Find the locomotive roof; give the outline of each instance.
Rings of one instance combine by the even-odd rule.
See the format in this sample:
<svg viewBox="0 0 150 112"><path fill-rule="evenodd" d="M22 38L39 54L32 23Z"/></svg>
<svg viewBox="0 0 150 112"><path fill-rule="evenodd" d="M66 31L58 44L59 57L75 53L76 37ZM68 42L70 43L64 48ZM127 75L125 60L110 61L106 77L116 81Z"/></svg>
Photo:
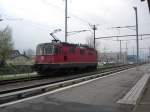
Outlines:
<svg viewBox="0 0 150 112"><path fill-rule="evenodd" d="M68 43L64 42L56 43L50 42L52 43L42 43L38 45L50 45L48 44L53 45L61 45L66 46L75 47L86 48L90 50L94 50L94 48L87 46L89 45L83 44L78 44Z"/></svg>
<svg viewBox="0 0 150 112"><path fill-rule="evenodd" d="M64 46L68 46L77 47L81 47L86 48L92 50L94 50L94 48L87 46L89 45L83 44L75 44L63 42L61 44Z"/></svg>

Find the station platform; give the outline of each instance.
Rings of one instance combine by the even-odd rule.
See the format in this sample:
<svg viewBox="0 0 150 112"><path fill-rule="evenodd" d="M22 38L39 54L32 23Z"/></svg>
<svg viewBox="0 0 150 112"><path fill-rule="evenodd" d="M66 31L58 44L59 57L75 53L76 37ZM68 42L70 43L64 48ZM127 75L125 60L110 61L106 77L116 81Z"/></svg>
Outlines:
<svg viewBox="0 0 150 112"><path fill-rule="evenodd" d="M145 90L140 101L136 107L135 108L133 112L150 112L150 78L148 82Z"/></svg>
<svg viewBox="0 0 150 112"><path fill-rule="evenodd" d="M116 73L112 73L112 74L107 76L96 78L98 79L83 84L79 84L76 86L72 87L68 87L65 89L60 90L56 92L50 93L44 94L46 95L41 95L38 97L33 97L26 99L23 100L19 102L13 102L6 106L0 107L0 112L53 112L134 112L150 112L150 105L146 110L148 111L141 111L138 109L145 108L142 104L146 104L150 101L150 84L148 81L148 88L143 97L136 109L134 104L128 103L130 104L116 103L125 97L126 95L139 81L144 75L149 73L150 68L150 64L146 64L136 68L133 68ZM148 100L144 97L149 97L149 100ZM141 86L136 86L139 87Z"/></svg>

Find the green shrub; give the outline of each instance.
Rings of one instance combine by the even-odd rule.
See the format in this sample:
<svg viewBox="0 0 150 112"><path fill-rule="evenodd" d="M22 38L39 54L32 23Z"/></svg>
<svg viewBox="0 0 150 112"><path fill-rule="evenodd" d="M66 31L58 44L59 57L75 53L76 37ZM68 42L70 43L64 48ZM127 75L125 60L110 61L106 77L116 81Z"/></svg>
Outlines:
<svg viewBox="0 0 150 112"><path fill-rule="evenodd" d="M8 64L10 65L5 65L1 67L0 68L0 75L5 75L12 74L16 74L29 73L34 71L32 70L31 65L16 65Z"/></svg>

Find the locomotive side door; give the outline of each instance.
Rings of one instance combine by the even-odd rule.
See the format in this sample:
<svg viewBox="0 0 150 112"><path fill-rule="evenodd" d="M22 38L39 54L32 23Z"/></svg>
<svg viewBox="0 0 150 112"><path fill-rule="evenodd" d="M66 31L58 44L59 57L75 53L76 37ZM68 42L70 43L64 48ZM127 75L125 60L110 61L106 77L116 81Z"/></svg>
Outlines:
<svg viewBox="0 0 150 112"><path fill-rule="evenodd" d="M68 50L66 46L63 46L62 49L62 59L65 64L68 60L68 52L67 54Z"/></svg>
<svg viewBox="0 0 150 112"><path fill-rule="evenodd" d="M63 63L63 54L64 56L63 51L62 47L59 47L59 62L62 63Z"/></svg>
<svg viewBox="0 0 150 112"><path fill-rule="evenodd" d="M55 53L55 63L62 63L63 61L63 56L62 47L58 46L55 46L54 55Z"/></svg>
<svg viewBox="0 0 150 112"><path fill-rule="evenodd" d="M68 57L66 51L64 54L64 62L67 62L68 58L67 60Z"/></svg>

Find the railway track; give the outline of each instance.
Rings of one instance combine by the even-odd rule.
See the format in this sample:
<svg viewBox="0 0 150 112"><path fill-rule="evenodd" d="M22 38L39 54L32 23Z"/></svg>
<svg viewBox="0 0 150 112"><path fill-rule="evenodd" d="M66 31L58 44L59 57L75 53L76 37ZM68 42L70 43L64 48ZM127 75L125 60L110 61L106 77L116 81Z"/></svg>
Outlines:
<svg viewBox="0 0 150 112"><path fill-rule="evenodd" d="M96 71L85 73L78 74L66 75L61 75L59 78L58 76L54 77L39 77L28 80L29 79L25 80L20 80L22 79L15 81L17 80L7 81L0 84L0 94L6 93L6 91L8 92L12 92L20 89L25 88L27 89L31 87L35 87L52 83L54 83L67 80L71 79L78 78L85 76L92 75L99 73L102 73L116 69L122 67L127 66L129 65L122 65L124 66L120 65L122 66L109 67L101 69ZM20 86L21 84L21 88Z"/></svg>
<svg viewBox="0 0 150 112"><path fill-rule="evenodd" d="M82 76L83 77L79 76L81 77L68 78L54 82L46 83L35 85L25 87L15 88L17 89L12 89L4 91L1 91L0 94L0 107L6 106L7 105L11 102L15 101L19 101L19 100L28 98L29 97L35 96L46 93L47 92L53 91L57 89L59 89L63 87L65 87L86 81L97 78L108 75L114 73L118 72L131 68L135 67L135 65L128 65L124 66L121 66L116 68L112 68L108 70L109 69L102 71L104 72L99 73L95 73Z"/></svg>
<svg viewBox="0 0 150 112"><path fill-rule="evenodd" d="M48 76L44 76L36 75L38 76L34 76L23 78L15 79L1 80L0 81L0 85L10 84L13 83L22 82L35 80L39 80L43 79L52 78L53 76L52 77ZM99 68L95 71L93 72L94 71L90 72L89 73L89 74L98 73L106 72L106 71L116 68L125 66L129 66L127 65L120 65L119 66L107 67L103 68ZM74 75L77 74L83 74L87 72L79 72L81 73L78 72L76 73L74 73ZM63 76L63 74L59 75L62 76Z"/></svg>

